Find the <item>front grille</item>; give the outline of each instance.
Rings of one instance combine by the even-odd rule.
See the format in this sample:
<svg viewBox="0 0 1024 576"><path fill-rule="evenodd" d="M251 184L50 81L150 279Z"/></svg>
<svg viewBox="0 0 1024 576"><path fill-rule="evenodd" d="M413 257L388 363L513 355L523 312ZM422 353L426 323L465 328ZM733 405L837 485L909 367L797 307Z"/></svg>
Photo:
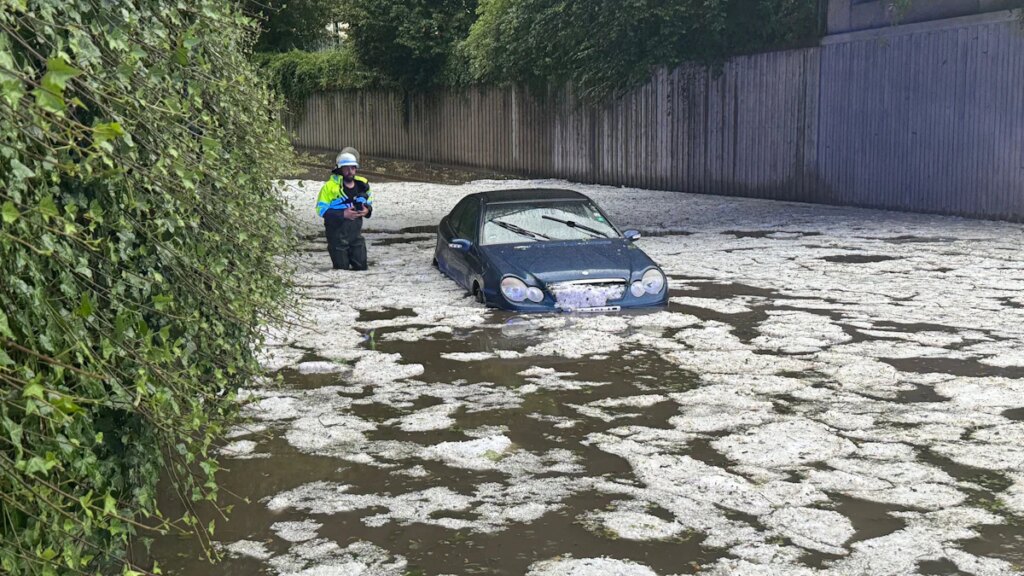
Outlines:
<svg viewBox="0 0 1024 576"><path fill-rule="evenodd" d="M589 279L585 280L548 284L547 288L556 301L556 307L566 310L606 306L608 302L618 300L624 296L626 288L626 283L619 279Z"/></svg>

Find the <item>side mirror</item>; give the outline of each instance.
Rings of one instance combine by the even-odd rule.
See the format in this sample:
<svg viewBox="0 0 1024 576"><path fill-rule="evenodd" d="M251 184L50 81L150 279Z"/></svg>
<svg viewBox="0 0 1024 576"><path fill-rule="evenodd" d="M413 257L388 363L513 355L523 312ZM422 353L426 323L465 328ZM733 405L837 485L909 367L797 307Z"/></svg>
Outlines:
<svg viewBox="0 0 1024 576"><path fill-rule="evenodd" d="M630 241L634 241L641 238L641 233L637 230L632 229L624 231L623 236L626 239Z"/></svg>
<svg viewBox="0 0 1024 576"><path fill-rule="evenodd" d="M472 245L470 241L463 239L453 239L447 244L450 249L462 252L468 252Z"/></svg>

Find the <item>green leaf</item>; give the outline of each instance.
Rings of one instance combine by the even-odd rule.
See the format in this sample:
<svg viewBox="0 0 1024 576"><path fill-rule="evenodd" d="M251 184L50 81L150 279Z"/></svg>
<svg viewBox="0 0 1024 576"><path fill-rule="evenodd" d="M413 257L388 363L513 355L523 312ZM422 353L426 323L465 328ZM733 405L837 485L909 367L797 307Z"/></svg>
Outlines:
<svg viewBox="0 0 1024 576"><path fill-rule="evenodd" d="M165 309L169 304L173 302L173 296L169 295L160 294L153 297L154 308L161 311Z"/></svg>
<svg viewBox="0 0 1024 576"><path fill-rule="evenodd" d="M72 415L83 412L82 408L68 397L61 395L57 395L53 398L51 398L50 402L57 410L66 415Z"/></svg>
<svg viewBox="0 0 1024 576"><path fill-rule="evenodd" d="M94 308L88 293L83 291L81 298L79 307L76 310L76 314L82 318L86 318L92 315Z"/></svg>
<svg viewBox="0 0 1024 576"><path fill-rule="evenodd" d="M14 158L11 161L11 173L16 181L28 179L35 176L35 172L23 164L18 159Z"/></svg>
<svg viewBox="0 0 1024 576"><path fill-rule="evenodd" d="M83 72L71 66L62 58L52 58L47 61L47 71L42 80L42 86L53 91L58 93L63 92L69 80L82 74Z"/></svg>
<svg viewBox="0 0 1024 576"><path fill-rule="evenodd" d="M15 108L24 94L25 87L21 79L7 71L17 69L13 56L9 50L6 41L0 41L0 92L10 107Z"/></svg>
<svg viewBox="0 0 1024 576"><path fill-rule="evenodd" d="M14 335L9 326L8 322L8 318L6 314L3 310L0 310L0 336L14 339Z"/></svg>
<svg viewBox="0 0 1024 576"><path fill-rule="evenodd" d="M7 417L3 417L3 424L6 429L12 444L17 448L19 455L21 454L22 449L21 447L23 435L23 427Z"/></svg>
<svg viewBox="0 0 1024 576"><path fill-rule="evenodd" d="M116 505L117 503L116 499L108 492L104 498L104 503L103 510L105 514L112 515L116 515L117 509Z"/></svg>
<svg viewBox="0 0 1024 576"><path fill-rule="evenodd" d="M94 143L98 145L114 140L125 135L125 132L118 122L100 123L93 127Z"/></svg>
<svg viewBox="0 0 1024 576"><path fill-rule="evenodd" d="M44 396L45 389L40 383L36 382L29 382L25 387L22 393L22 397L33 397L42 400Z"/></svg>
<svg viewBox="0 0 1024 576"><path fill-rule="evenodd" d="M41 88L32 90L36 97L36 104L45 110L56 113L63 112L67 107L62 94L56 94Z"/></svg>
<svg viewBox="0 0 1024 576"><path fill-rule="evenodd" d="M59 211L51 196L46 195L39 201L38 208L41 213L45 216L54 218L59 216Z"/></svg>
<svg viewBox="0 0 1024 576"><path fill-rule="evenodd" d="M186 48L183 44L179 44L173 53L173 58L174 62L181 66L185 66L188 64L188 60L187 56L188 52Z"/></svg>
<svg viewBox="0 0 1024 576"><path fill-rule="evenodd" d="M5 224L10 224L15 222L18 218L20 214L13 202L7 200L3 205L2 210L0 210L0 214L2 214L2 219Z"/></svg>
<svg viewBox="0 0 1024 576"><path fill-rule="evenodd" d="M61 112L67 107L64 98L64 92L69 80L82 74L83 72L71 66L61 58L51 58L47 63L47 71L42 80L39 88L34 90L37 105L52 112Z"/></svg>
<svg viewBox="0 0 1024 576"><path fill-rule="evenodd" d="M25 466L25 474L30 475L40 472L48 474L51 469L55 467L58 463L55 456L52 452L47 452L45 458L38 456L34 456L28 460Z"/></svg>

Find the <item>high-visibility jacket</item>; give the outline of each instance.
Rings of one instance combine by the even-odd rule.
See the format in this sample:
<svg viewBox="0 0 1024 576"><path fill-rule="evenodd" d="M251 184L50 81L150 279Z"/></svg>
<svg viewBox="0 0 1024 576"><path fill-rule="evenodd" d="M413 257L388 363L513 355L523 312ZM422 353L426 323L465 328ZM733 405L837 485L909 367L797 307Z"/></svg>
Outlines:
<svg viewBox="0 0 1024 576"><path fill-rule="evenodd" d="M354 176L354 187L350 189L344 187L341 175L332 175L330 179L323 185L319 192L316 207L318 215L322 217L327 210L342 210L356 206L362 207L364 204L367 209L367 219L372 213L372 194L369 183L364 177Z"/></svg>

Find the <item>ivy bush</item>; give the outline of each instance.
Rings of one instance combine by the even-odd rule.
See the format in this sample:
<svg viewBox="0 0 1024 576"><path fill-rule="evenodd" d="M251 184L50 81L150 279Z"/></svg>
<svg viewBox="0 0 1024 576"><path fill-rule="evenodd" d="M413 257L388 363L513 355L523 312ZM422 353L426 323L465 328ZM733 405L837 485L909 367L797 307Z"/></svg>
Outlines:
<svg viewBox="0 0 1024 576"><path fill-rule="evenodd" d="M336 50L320 52L307 52L296 50L283 53L258 53L254 59L262 74L276 92L293 108L303 103L308 96L318 92L361 89L365 88L394 86L381 76L362 67L358 63L355 55L350 48L343 47Z"/></svg>
<svg viewBox="0 0 1024 576"><path fill-rule="evenodd" d="M260 324L282 313L288 286L279 259L292 243L282 201L273 191L271 177L290 155L275 101L249 58L253 28L231 0L80 2L49 0L0 0L0 425L0 574L138 574L126 557L128 545L151 529L192 531L207 545L213 525L201 525L191 511L197 501L216 501L214 443L231 411L233 391L259 372L254 357L260 343ZM164 514L158 504L156 488L159 475L167 477L160 493L170 493L187 512L182 518Z"/></svg>

